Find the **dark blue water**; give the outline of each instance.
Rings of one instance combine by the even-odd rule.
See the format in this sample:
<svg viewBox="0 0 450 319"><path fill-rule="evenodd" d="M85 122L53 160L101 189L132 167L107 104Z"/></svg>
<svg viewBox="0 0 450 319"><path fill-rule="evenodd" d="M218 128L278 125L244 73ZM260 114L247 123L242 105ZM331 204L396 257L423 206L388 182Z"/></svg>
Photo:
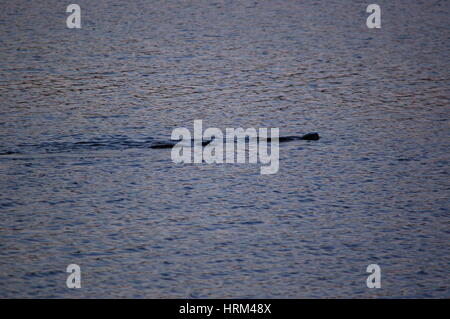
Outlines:
<svg viewBox="0 0 450 319"><path fill-rule="evenodd" d="M81 0L82 30L65 28L67 1L0 1L0 297L262 297L450 297L450 188L449 167L450 1L377 1L382 10L382 29L366 28L366 4L359 1L87 1ZM319 131L320 141L296 141L280 144L280 171L273 175L260 175L260 164L172 164L169 149L152 149L145 146L168 139L176 126L192 129L194 119L202 119L205 127L278 127L283 136ZM67 289L65 268L74 262L82 268L82 289ZM366 288L366 266L375 263L382 267L382 289Z"/></svg>

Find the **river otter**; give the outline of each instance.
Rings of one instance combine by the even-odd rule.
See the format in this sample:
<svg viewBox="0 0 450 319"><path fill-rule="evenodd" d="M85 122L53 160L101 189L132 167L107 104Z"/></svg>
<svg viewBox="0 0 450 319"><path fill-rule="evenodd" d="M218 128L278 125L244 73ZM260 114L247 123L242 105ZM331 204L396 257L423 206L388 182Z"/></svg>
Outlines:
<svg viewBox="0 0 450 319"><path fill-rule="evenodd" d="M321 139L318 133L314 132L315 133L308 133L304 135L300 136L288 136L280 137L278 138L279 142L288 142L298 140L308 140L312 141ZM181 140L173 140L169 141L160 141L153 143L150 147L150 148L155 149L164 149L171 148L177 144ZM213 139L210 140L202 141L202 146L205 146L209 144ZM269 142L270 142L272 138L268 137L270 138L265 139ZM194 143L194 140L191 140L191 143Z"/></svg>

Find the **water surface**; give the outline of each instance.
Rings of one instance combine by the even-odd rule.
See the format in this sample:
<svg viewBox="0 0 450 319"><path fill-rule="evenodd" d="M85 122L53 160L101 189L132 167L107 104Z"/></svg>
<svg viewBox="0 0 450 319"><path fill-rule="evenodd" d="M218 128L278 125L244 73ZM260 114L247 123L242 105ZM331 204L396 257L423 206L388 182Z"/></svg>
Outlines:
<svg viewBox="0 0 450 319"><path fill-rule="evenodd" d="M77 1L82 10L82 30L66 29L66 3L54 0L32 2L21 0L0 3L0 297L105 297L172 298L249 297L270 298L355 297L450 297L449 126L450 1L377 1L382 9L382 29L367 29L365 4L359 1L103 1ZM168 140L174 127L192 128L194 119L202 119L205 127L278 127L282 136L318 131L322 138L318 141L298 141L280 144L280 171L275 175L260 175L259 164L185 165L172 163L169 150L140 147L156 140ZM76 263L82 268L82 289L66 289L66 265ZM366 267L375 262L382 269L382 289L366 288Z"/></svg>

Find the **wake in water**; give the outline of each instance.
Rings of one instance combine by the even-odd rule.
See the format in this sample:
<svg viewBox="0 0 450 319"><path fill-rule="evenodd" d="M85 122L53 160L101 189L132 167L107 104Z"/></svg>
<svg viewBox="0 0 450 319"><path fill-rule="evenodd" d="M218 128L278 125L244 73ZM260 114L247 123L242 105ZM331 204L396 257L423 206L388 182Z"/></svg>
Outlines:
<svg viewBox="0 0 450 319"><path fill-rule="evenodd" d="M74 152L86 150L111 150L140 149L166 149L171 148L181 141L179 140L159 140L151 137L139 140L133 140L126 137L110 137L108 138L96 138L89 141L71 142L49 142L38 144L24 144L18 145L16 150L10 150L0 151L0 156L19 154L40 153L59 153ZM319 133L308 133L308 134L296 136L286 136L278 138L280 143L301 140L315 141L320 139ZM213 140L201 140L202 146L208 145ZM191 141L192 145L198 141L192 139ZM271 138L265 139L270 142Z"/></svg>

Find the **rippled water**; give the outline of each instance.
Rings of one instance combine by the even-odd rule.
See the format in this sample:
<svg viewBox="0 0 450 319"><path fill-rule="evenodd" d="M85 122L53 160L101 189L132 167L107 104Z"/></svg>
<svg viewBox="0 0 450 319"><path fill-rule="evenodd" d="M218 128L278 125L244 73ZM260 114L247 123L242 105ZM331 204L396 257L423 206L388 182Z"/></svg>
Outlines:
<svg viewBox="0 0 450 319"><path fill-rule="evenodd" d="M359 1L95 1L78 0L82 16L82 30L67 29L65 25L67 2L17 0L0 3L0 297L287 297L450 297L449 109L450 1L377 1L382 10L382 29L366 28L366 4ZM168 140L174 127L192 127L193 119L202 119L205 127L278 127L282 136L318 131L322 138L318 141L298 141L280 144L280 172L261 176L255 164L172 164L170 150L136 147L155 140ZM66 265L76 263L82 268L82 289L66 289ZM366 288L366 267L375 262L382 269L382 289Z"/></svg>

